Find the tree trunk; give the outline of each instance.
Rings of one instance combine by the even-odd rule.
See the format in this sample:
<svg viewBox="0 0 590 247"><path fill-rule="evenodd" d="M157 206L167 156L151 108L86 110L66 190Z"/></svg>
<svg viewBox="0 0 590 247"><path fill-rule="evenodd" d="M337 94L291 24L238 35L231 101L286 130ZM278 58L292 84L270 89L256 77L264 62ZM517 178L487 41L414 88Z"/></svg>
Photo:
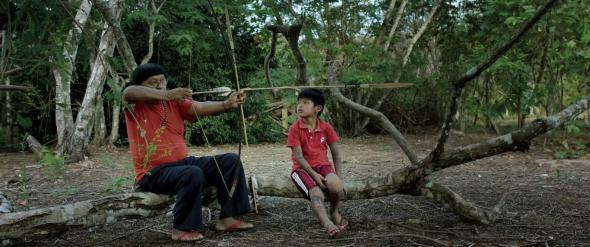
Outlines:
<svg viewBox="0 0 590 247"><path fill-rule="evenodd" d="M64 147L60 153L68 155L70 161L79 161L83 159L87 151L87 146L88 134L92 125L97 97L102 91L108 71L108 59L112 56L116 40L114 34L115 27L109 25L102 33L99 48L86 90L84 98L76 119L74 132L68 142L63 145ZM123 0L109 1L109 7L116 19L117 24L120 22L123 5Z"/></svg>
<svg viewBox="0 0 590 247"><path fill-rule="evenodd" d="M5 105L4 110L5 114L3 114L4 119L3 123L0 127L4 127L3 130L5 139L3 141L7 144L12 144L13 142L12 130L13 126L12 106L11 101L11 97L9 92L6 92L5 101ZM5 77L4 80L6 86L10 86L10 77Z"/></svg>
<svg viewBox="0 0 590 247"><path fill-rule="evenodd" d="M265 78L269 87L274 87L273 84L272 80L270 76L270 63L275 54L277 39L277 35L279 35L275 32L272 32L271 45L269 49L269 51L265 57L264 64L264 72ZM277 90L272 89L274 90L271 91L275 100L279 99L278 93Z"/></svg>
<svg viewBox="0 0 590 247"><path fill-rule="evenodd" d="M71 107L70 88L72 77L75 67L75 62L78 50L78 46L82 36L82 32L89 18L92 4L89 0L83 0L77 11L72 27L69 32L64 44L63 53L64 62L59 62L56 64L57 68L53 70L53 75L56 82L56 94L55 98L56 106L56 121L58 145L62 145L66 137L70 135L74 125L72 111Z"/></svg>
<svg viewBox="0 0 590 247"><path fill-rule="evenodd" d="M388 36L386 42L383 47L383 51L386 52L388 51L394 34L401 19L401 18L403 15L404 10L407 3L407 0L403 0L399 9L398 10L395 21L388 33Z"/></svg>
<svg viewBox="0 0 590 247"><path fill-rule="evenodd" d="M106 128L105 110L103 97L98 97L98 99L95 108L95 115L96 113L94 120L94 130L93 143L98 146L101 146L106 143Z"/></svg>
<svg viewBox="0 0 590 247"><path fill-rule="evenodd" d="M389 29L391 20L391 14L396 4L396 0L391 0L385 13L383 21L378 31L377 36L374 41L373 43L376 47L382 43L387 30Z"/></svg>
<svg viewBox="0 0 590 247"><path fill-rule="evenodd" d="M119 99L115 99L112 103L112 111L111 128L110 135L108 141L108 145L110 146L114 146L114 144L117 140L119 136L119 128L121 116L121 108L122 102L120 98ZM117 77L116 80L115 84L116 84L118 88L111 88L111 90L119 92L121 92L125 84L125 80L121 77Z"/></svg>
<svg viewBox="0 0 590 247"><path fill-rule="evenodd" d="M68 229L78 228L118 222L124 219L143 217L149 217L165 213L171 201L171 197L147 193L132 193L128 194L111 196L96 200L90 200L64 205L27 211L4 214L0 214L0 239L12 239L26 241L42 238L62 232Z"/></svg>
<svg viewBox="0 0 590 247"><path fill-rule="evenodd" d="M414 46L421 37L428 27L441 4L441 0L437 0L434 4L425 22L421 26L414 36L412 38L410 42L402 59L401 68L394 81L394 83L398 83L401 77L403 69L406 65L409 60L409 57L413 50ZM390 91L386 91L376 102L372 108L376 110L379 110L382 104L386 99L390 97ZM361 121L360 128L364 129L371 119L365 116ZM405 0L401 3L403 4L406 2ZM400 15L403 13L397 13ZM399 9L402 11L404 9Z"/></svg>
<svg viewBox="0 0 590 247"><path fill-rule="evenodd" d="M288 42L290 48L297 62L297 81L298 85L308 85L308 81L306 73L306 62L304 57L299 47L298 41L299 37L302 27L299 23L298 25L289 26L271 25L267 27L270 31L278 33L282 33L285 38Z"/></svg>
<svg viewBox="0 0 590 247"><path fill-rule="evenodd" d="M36 138L30 135L27 135L26 140L30 150L35 154L38 159L42 158L43 154L43 151L45 148Z"/></svg>
<svg viewBox="0 0 590 247"><path fill-rule="evenodd" d="M491 210L487 210L463 199L453 191L430 180L430 175L437 171L469 162L507 152L527 150L534 138L560 126L586 111L590 106L590 96L573 104L559 113L543 119L538 119L520 129L495 138L445 151L438 160L424 159L418 164L409 165L384 175L357 180L347 180L345 187L347 192L346 199L368 199L397 194L420 195L429 197L446 204L455 212L469 221L481 224L492 224L501 213L501 207L505 201L505 194ZM0 215L0 239L8 239L27 240L44 237L69 229L116 222L128 218L149 217L166 212L172 197L150 193L131 193L47 208L4 214ZM252 190L256 195L288 197L302 197L287 176L256 176L250 178ZM356 104L353 109L360 110L363 106ZM370 114L371 109L367 108L366 114ZM347 104L353 101L342 101Z"/></svg>
<svg viewBox="0 0 590 247"><path fill-rule="evenodd" d="M3 30L0 34L2 41L0 49L0 73L2 73L0 76L0 83L5 84L0 86L0 87L5 88L11 88L14 86L10 85L10 78L5 72L9 66L9 52L11 45L11 34L7 31ZM5 100L4 109L0 109L5 113L0 116L0 130L4 136L4 140L1 140L0 143L12 144L12 130L13 124L12 120L13 118L11 115L12 109L10 93L6 92Z"/></svg>

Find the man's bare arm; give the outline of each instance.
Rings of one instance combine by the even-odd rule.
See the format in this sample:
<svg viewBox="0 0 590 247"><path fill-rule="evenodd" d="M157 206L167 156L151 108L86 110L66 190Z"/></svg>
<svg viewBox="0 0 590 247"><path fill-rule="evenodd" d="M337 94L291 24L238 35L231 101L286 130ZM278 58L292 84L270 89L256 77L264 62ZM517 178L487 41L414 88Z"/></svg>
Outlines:
<svg viewBox="0 0 590 247"><path fill-rule="evenodd" d="M123 99L128 102L132 103L142 101L146 101L151 102L151 101L174 100L180 100L188 98L191 98L191 90L184 88L178 88L171 90L163 90L142 86L137 86L129 86L124 90L123 95Z"/></svg>
<svg viewBox="0 0 590 247"><path fill-rule="evenodd" d="M202 102L194 101L188 113L194 117L212 115L226 111L237 107L241 104L245 102L246 94L242 91L238 92L235 92L230 95L227 100L223 101L212 101Z"/></svg>

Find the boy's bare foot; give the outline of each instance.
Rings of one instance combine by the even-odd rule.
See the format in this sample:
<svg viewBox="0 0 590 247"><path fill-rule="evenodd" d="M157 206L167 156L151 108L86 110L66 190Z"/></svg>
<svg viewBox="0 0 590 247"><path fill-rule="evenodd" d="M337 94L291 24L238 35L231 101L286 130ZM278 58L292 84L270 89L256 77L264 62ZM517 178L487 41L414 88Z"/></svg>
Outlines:
<svg viewBox="0 0 590 247"><path fill-rule="evenodd" d="M335 223L338 227L340 231L345 230L348 228L349 224L348 220L346 220L339 212L335 212L331 214L334 225Z"/></svg>
<svg viewBox="0 0 590 247"><path fill-rule="evenodd" d="M184 231L173 229L171 235L171 239L175 241L196 241L201 240L205 237L202 234L196 231Z"/></svg>
<svg viewBox="0 0 590 247"><path fill-rule="evenodd" d="M231 218L226 218L219 221L214 227L216 231L224 232L237 231L242 231L251 229L254 227L253 224L239 220L229 217Z"/></svg>
<svg viewBox="0 0 590 247"><path fill-rule="evenodd" d="M332 223L330 223L326 228L327 233L330 238L336 238L339 232L340 232L340 228L334 224Z"/></svg>

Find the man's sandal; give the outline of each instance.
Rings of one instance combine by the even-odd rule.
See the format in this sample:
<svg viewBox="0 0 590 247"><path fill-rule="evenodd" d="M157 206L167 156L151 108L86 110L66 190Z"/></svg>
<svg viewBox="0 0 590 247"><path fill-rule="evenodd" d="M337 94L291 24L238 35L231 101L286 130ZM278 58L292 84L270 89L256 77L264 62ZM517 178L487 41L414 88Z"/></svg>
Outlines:
<svg viewBox="0 0 590 247"><path fill-rule="evenodd" d="M226 232L243 231L248 230L253 228L253 226L249 226L248 223L245 222L240 220L236 220L236 222L235 222L224 229L219 229L218 225L219 224L215 225L215 230L219 232Z"/></svg>
<svg viewBox="0 0 590 247"><path fill-rule="evenodd" d="M175 233L171 234L171 239L175 241L198 241L204 239L204 236L200 233L196 231L178 231L178 233L174 234Z"/></svg>

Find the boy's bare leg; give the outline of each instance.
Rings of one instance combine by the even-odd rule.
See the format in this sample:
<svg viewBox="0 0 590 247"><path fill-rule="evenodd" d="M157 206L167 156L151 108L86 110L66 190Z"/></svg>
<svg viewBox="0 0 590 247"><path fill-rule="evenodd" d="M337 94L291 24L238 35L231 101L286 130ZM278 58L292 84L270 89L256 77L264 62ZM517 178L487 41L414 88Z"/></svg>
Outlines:
<svg viewBox="0 0 590 247"><path fill-rule="evenodd" d="M335 237L339 231L339 227L334 224L330 219L327 214L323 201L324 201L324 194L320 188L317 186L309 190L310 199L312 207L312 209L315 213L319 220L321 224L326 230L330 237Z"/></svg>
<svg viewBox="0 0 590 247"><path fill-rule="evenodd" d="M331 173L326 176L326 184L328 188L330 204L330 213L333 221L341 230L347 227L348 223L342 216L339 211L339 208L341 201L344 197L343 186L341 181L337 175Z"/></svg>

